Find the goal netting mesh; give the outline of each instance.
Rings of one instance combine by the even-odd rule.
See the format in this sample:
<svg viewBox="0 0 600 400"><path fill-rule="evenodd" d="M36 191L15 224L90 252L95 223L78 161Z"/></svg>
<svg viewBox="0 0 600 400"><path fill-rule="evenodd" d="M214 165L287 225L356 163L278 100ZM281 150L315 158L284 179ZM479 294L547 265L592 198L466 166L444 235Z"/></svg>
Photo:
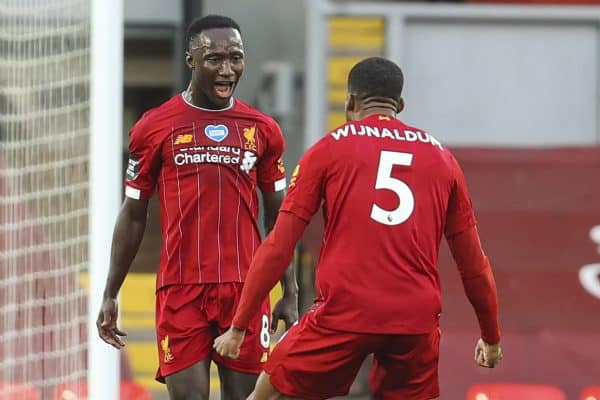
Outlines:
<svg viewBox="0 0 600 400"><path fill-rule="evenodd" d="M0 399L52 399L55 388L61 384L86 378L86 294L79 281L80 272L87 270L88 257L89 61L89 0L0 0Z"/></svg>

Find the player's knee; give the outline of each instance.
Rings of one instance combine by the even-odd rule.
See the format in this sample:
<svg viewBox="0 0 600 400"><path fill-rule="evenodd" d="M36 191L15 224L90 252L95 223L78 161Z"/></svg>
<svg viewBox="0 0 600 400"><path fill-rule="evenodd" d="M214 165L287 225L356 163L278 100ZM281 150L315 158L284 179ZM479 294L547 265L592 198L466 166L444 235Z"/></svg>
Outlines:
<svg viewBox="0 0 600 400"><path fill-rule="evenodd" d="M255 385L257 376L253 374L238 372L230 369L218 363L221 393L221 400L246 400L253 390Z"/></svg>
<svg viewBox="0 0 600 400"><path fill-rule="evenodd" d="M238 384L231 387L224 388L222 385L221 390L221 400L244 400L248 399L253 389L253 384L250 388L245 385Z"/></svg>
<svg viewBox="0 0 600 400"><path fill-rule="evenodd" d="M186 382L179 380L173 380L167 383L167 387L169 395L169 400L208 400L209 397L207 388L200 387L193 382Z"/></svg>

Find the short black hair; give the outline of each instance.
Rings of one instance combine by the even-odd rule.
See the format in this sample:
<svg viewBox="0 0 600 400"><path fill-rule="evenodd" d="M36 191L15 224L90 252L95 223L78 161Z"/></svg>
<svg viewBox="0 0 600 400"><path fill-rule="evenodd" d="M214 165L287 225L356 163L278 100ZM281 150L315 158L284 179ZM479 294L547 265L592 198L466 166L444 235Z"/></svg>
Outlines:
<svg viewBox="0 0 600 400"><path fill-rule="evenodd" d="M397 100L401 98L403 88L404 78L401 68L397 64L390 60L380 57L369 57L357 63L351 70L348 77L348 91L359 95L362 97L382 97L395 99Z"/></svg>
<svg viewBox="0 0 600 400"><path fill-rule="evenodd" d="M205 30L217 28L230 28L238 30L241 34L241 30L239 26L236 21L229 17L220 15L215 15L211 14L196 19L191 22L187 30L186 39L186 45L189 46L191 41L200 33Z"/></svg>

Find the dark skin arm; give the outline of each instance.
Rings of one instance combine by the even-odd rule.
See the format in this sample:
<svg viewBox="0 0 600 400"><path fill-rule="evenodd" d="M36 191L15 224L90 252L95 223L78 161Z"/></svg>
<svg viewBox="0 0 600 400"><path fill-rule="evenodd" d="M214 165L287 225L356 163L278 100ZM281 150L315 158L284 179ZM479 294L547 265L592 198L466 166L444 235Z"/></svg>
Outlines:
<svg viewBox="0 0 600 400"><path fill-rule="evenodd" d="M107 343L118 349L125 345L121 338L127 334L117 328L118 311L117 296L133 260L139 249L144 234L148 211L148 201L125 198L118 216L113 233L110 261L110 266L103 296L103 300L96 324L100 337Z"/></svg>
<svg viewBox="0 0 600 400"><path fill-rule="evenodd" d="M283 289L282 299L273 307L271 327L271 333L276 331L279 320L283 320L285 324L286 330L290 328L294 322L298 320L298 287L295 275L294 264L292 260L281 281ZM284 191L276 192L263 192L264 218L264 224L266 233L270 232L274 226L282 202L285 195Z"/></svg>

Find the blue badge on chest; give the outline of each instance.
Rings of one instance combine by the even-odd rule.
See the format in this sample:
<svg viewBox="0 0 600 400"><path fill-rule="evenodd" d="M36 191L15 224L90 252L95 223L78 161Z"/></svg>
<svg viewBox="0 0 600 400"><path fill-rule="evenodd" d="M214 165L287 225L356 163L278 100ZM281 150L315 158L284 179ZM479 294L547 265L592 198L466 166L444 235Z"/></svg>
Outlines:
<svg viewBox="0 0 600 400"><path fill-rule="evenodd" d="M223 141L228 135L228 128L222 124L217 125L210 125L206 126L204 131L206 136L210 139L214 141L219 142Z"/></svg>

